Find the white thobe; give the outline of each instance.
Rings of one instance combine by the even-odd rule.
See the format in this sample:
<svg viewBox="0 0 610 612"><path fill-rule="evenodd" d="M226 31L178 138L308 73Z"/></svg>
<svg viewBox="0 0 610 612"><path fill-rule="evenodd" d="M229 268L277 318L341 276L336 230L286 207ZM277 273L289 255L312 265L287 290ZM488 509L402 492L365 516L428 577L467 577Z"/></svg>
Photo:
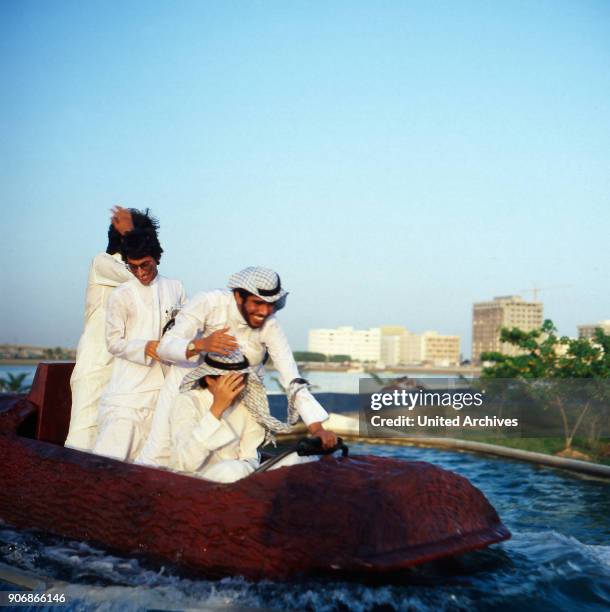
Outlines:
<svg viewBox="0 0 610 612"><path fill-rule="evenodd" d="M171 440L170 468L192 475L220 482L233 482L252 473L259 466L258 447L264 441L265 431L254 419L241 402L234 403L218 419L210 411L214 398L207 388L180 394L175 397L170 412L169 424Z"/></svg>
<svg viewBox="0 0 610 612"><path fill-rule="evenodd" d="M98 406L102 391L110 380L113 358L106 348L105 331L106 304L111 291L119 285L134 278L122 261L120 254L99 253L93 260L89 270L85 307L84 330L77 347L76 362L70 381L72 398L70 429L64 446L86 451L92 450L97 433Z"/></svg>
<svg viewBox="0 0 610 612"><path fill-rule="evenodd" d="M158 276L146 287L135 278L114 290L108 301L106 320L106 341L108 350L115 358L110 382L104 390L99 405L99 431L93 452L122 460L132 460L140 450L149 430L159 391L164 381L163 364L145 355L146 342L160 339L163 327L175 309L180 307L186 301L182 282Z"/></svg>
<svg viewBox="0 0 610 612"><path fill-rule="evenodd" d="M228 333L235 337L242 352L253 366L261 365L267 350L279 375L282 386L287 389L291 381L300 376L288 341L275 316L269 316L261 328L251 328L240 313L232 291L215 290L197 294L185 305L176 319L175 325L163 338L158 348L159 355L165 360L175 364L162 389L156 409L151 431L137 462L150 465L167 466L169 458L170 437L169 428L169 412L173 398L177 395L180 383L184 376L201 358L197 355L186 360L187 345L194 339L208 336L215 331L228 327ZM296 408L306 425L328 419L328 414L307 389L303 389L296 395Z"/></svg>
<svg viewBox="0 0 610 612"><path fill-rule="evenodd" d="M191 475L218 482L230 483L252 474L259 465L258 448L265 439L265 430L252 416L242 402L237 402L224 411L219 420L211 412L214 397L208 389L199 389L180 394L174 398L169 414L169 427L171 442L169 465L171 469ZM272 470L293 465L317 460L317 457L299 457L296 453L292 453L269 468Z"/></svg>

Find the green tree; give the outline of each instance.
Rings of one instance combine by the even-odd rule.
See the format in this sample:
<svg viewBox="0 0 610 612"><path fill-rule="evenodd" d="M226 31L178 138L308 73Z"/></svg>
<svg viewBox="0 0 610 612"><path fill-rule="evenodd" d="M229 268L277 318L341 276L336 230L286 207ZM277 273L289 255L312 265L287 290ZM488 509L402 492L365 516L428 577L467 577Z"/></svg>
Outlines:
<svg viewBox="0 0 610 612"><path fill-rule="evenodd" d="M540 328L526 332L517 328L501 328L500 340L520 349L520 355L512 356L497 352L488 352L481 355L482 362L492 362L482 369L481 379L516 379L529 382L523 388L544 407L556 409L561 418L566 450L570 450L576 433L592 407L601 403L607 406L610 401L609 387L610 369L610 336L600 328L596 329L593 339L582 338L574 339L565 336L559 337L556 328L551 320L545 320ZM572 417L568 406L573 404L575 396L579 398L578 409ZM580 385L569 384L575 379L588 379ZM583 397L583 387L587 391Z"/></svg>
<svg viewBox="0 0 610 612"><path fill-rule="evenodd" d="M334 356L330 356L329 361L335 363L351 362L351 356L347 355L332 355Z"/></svg>
<svg viewBox="0 0 610 612"><path fill-rule="evenodd" d="M55 347L53 348L49 348L43 349L43 355L46 360L52 361L69 360L70 358L70 352L60 347Z"/></svg>
<svg viewBox="0 0 610 612"><path fill-rule="evenodd" d="M7 373L6 378L0 378L0 391L8 393L24 393L30 390L30 385L23 384L27 375L26 373L17 374Z"/></svg>
<svg viewBox="0 0 610 612"><path fill-rule="evenodd" d="M316 362L326 362L326 355L321 353L306 351L294 351L293 355L296 361L305 362L303 361Z"/></svg>

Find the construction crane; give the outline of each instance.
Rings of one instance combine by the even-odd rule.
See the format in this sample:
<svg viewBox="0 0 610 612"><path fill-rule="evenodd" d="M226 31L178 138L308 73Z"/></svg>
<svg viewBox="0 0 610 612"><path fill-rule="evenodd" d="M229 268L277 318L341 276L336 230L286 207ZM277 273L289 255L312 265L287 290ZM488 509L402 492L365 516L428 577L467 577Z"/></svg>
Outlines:
<svg viewBox="0 0 610 612"><path fill-rule="evenodd" d="M525 293L532 292L533 301L537 301L539 291L569 288L573 287L573 285L556 285L554 286L539 287L535 287L528 289L523 289L519 290L519 293Z"/></svg>

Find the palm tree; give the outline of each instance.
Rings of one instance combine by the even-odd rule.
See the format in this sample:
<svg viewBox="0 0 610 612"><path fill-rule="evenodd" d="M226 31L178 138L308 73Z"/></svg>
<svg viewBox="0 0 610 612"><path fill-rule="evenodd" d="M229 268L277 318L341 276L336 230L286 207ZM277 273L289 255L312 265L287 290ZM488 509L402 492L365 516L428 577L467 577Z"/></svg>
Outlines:
<svg viewBox="0 0 610 612"><path fill-rule="evenodd" d="M0 391L10 393L24 393L30 390L31 385L24 384L24 381L27 376L27 373L15 374L7 373L6 378L0 378Z"/></svg>

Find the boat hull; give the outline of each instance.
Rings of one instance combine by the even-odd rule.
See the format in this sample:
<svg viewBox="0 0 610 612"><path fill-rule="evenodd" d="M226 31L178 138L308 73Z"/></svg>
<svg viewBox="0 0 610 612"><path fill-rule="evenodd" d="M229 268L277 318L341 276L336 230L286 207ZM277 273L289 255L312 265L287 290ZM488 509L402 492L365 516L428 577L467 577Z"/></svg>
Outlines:
<svg viewBox="0 0 610 612"><path fill-rule="evenodd" d="M482 548L511 536L484 495L463 477L430 464L367 456L341 458L325 457L319 461L256 474L232 484L219 484L163 470L120 462L18 435L19 427L39 409L29 400L13 398L0 414L0 519L19 528L33 528L74 539L87 541L124 554L143 554L184 566L210 577L242 575L250 579L286 579L313 573L392 572L435 559Z"/></svg>

